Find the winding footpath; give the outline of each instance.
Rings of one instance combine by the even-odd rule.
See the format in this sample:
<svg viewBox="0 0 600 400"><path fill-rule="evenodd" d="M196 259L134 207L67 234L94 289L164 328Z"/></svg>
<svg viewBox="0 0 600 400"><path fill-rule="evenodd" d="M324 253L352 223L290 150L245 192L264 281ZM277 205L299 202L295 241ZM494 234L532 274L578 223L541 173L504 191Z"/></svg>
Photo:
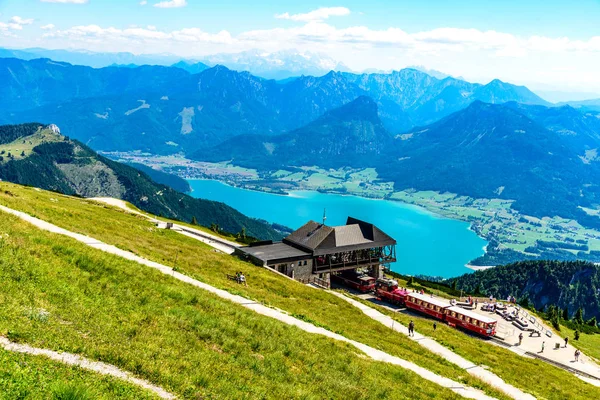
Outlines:
<svg viewBox="0 0 600 400"><path fill-rule="evenodd" d="M156 386L145 380L137 378L115 366L101 362L93 361L75 354L70 353L58 352L50 350L32 347L28 345L15 343L0 335L0 346L7 351L21 353L38 356L43 356L58 362L78 367L104 375L111 376L128 382L148 390L152 392L163 399L169 400L176 399L176 397L160 387Z"/></svg>
<svg viewBox="0 0 600 400"><path fill-rule="evenodd" d="M469 361L440 344L433 339L415 332L413 336L408 336L408 328L390 317L372 308L341 293L333 291L328 292L346 301L362 311L366 315L395 331L405 335L423 347L465 370L469 374L474 376L485 382L515 399L533 400L536 398L505 382L498 376L484 368Z"/></svg>
<svg viewBox="0 0 600 400"><path fill-rule="evenodd" d="M227 240L221 237L196 229L186 226L179 225L174 223L171 230L200 241L218 250L227 254L232 254L239 244ZM139 215L144 217L153 223L166 225L166 223L129 207L128 208L128 203L123 200L107 197L99 197L95 198L89 198L88 200L99 202L113 206L133 214Z"/></svg>
<svg viewBox="0 0 600 400"><path fill-rule="evenodd" d="M342 342L348 343L361 351L371 359L399 366L415 373L425 379L446 388L463 397L480 400L489 400L494 399L481 391L439 375L415 364L340 335L293 317L282 311L270 308L264 305L250 300L241 296L232 294L224 290L216 288L175 271L170 267L149 260L87 236L72 232L24 213L0 205L0 210L20 218L43 230L70 237L91 247L138 263L152 268L181 281L199 288L251 310L261 315L267 316L289 325L294 326L306 332L321 335Z"/></svg>

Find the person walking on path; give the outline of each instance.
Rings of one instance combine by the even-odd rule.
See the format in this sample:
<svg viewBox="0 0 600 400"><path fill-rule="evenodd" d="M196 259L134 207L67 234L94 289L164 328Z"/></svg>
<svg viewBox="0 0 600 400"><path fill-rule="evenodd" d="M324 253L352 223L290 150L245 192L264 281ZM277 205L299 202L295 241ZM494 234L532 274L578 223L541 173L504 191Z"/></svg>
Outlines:
<svg viewBox="0 0 600 400"><path fill-rule="evenodd" d="M414 322L411 320L408 327L409 335L410 336L414 336Z"/></svg>
<svg viewBox="0 0 600 400"><path fill-rule="evenodd" d="M579 360L580 350L578 349L576 349L575 353L574 357L575 355L575 362L578 362Z"/></svg>
<svg viewBox="0 0 600 400"><path fill-rule="evenodd" d="M523 338L523 334L522 331L519 335L518 339L519 339L518 345L520 346L522 343Z"/></svg>
<svg viewBox="0 0 600 400"><path fill-rule="evenodd" d="M433 331L435 332L437 328L437 324L434 320L433 327Z"/></svg>
<svg viewBox="0 0 600 400"><path fill-rule="evenodd" d="M565 343L564 347L566 348L568 344L569 338L567 337L566 336L564 340L565 342Z"/></svg>
<svg viewBox="0 0 600 400"><path fill-rule="evenodd" d="M543 341L541 346L541 350L540 353L543 353L545 348L545 341Z"/></svg>

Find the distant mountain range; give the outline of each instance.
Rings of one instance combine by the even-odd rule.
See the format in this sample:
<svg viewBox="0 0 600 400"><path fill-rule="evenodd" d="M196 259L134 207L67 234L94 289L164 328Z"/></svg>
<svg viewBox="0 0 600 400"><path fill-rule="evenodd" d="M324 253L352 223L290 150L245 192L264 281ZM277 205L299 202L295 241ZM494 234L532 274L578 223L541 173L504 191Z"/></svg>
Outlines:
<svg viewBox="0 0 600 400"><path fill-rule="evenodd" d="M249 236L264 239L280 239L283 235L267 223L247 217L223 203L193 198L154 181L146 173L127 165L112 161L99 155L83 144L69 139L37 123L0 126L0 180L47 189L70 195L78 195L84 197L113 197L128 201L141 209L154 214L190 222L194 216L199 224L206 226L217 223L225 232L238 233L244 228ZM174 181L162 174L160 180Z"/></svg>
<svg viewBox="0 0 600 400"><path fill-rule="evenodd" d="M260 50L251 50L238 53L223 53L194 58L184 58L171 54L145 55L138 55L126 52L110 53L101 53L84 50L52 50L37 48L33 48L21 50L0 48L0 58L16 58L27 60L42 58L79 65L97 68L112 66L124 66L128 67L146 65L168 66L173 65L187 70L192 73L202 72L198 67L203 65L207 66L224 65L231 69L242 71L248 71L255 75L269 79L283 79L305 75L321 76L332 70L350 72L349 68L344 65L323 54L290 50L274 52L267 52ZM197 67L192 69L187 68L196 64Z"/></svg>
<svg viewBox="0 0 600 400"><path fill-rule="evenodd" d="M194 75L179 67L146 66L135 68L111 67L96 69L41 59L27 61L15 59L0 59L0 78L4 83L0 90L0 106L4 111L0 116L0 123L20 123L32 120L51 121L60 125L75 138L99 150L138 150L165 154L182 152L191 153L214 146L240 134L279 134L297 129L315 120L328 111L348 103L361 96L372 97L377 104L380 118L385 128L394 134L410 130L414 126L429 124L465 107L476 100L494 103L513 101L521 103L547 105L544 101L526 88L495 80L486 85L474 84L449 77L441 80L416 70L407 69L386 74L359 74L332 72L320 77L304 76L282 82L260 78L246 72L237 72L222 66L211 67ZM199 64L184 67L202 69Z"/></svg>
<svg viewBox="0 0 600 400"><path fill-rule="evenodd" d="M104 53L95 52L84 50L68 50L58 49L54 50L41 48L13 49L0 48L0 57L5 58L17 58L25 60L29 60L43 58L48 58L57 61L70 63L76 65L89 66L95 68L99 68L117 65L151 65L168 66L183 60L178 56L170 54L158 55L137 55L128 52Z"/></svg>

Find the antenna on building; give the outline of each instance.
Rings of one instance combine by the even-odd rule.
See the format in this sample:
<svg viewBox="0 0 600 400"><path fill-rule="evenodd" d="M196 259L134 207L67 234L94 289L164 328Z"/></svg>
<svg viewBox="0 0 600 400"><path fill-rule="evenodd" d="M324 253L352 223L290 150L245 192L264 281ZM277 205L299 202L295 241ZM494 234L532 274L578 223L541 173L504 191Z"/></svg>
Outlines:
<svg viewBox="0 0 600 400"><path fill-rule="evenodd" d="M327 218L326 215L326 208L324 208L323 217L323 223L322 223L324 226Z"/></svg>

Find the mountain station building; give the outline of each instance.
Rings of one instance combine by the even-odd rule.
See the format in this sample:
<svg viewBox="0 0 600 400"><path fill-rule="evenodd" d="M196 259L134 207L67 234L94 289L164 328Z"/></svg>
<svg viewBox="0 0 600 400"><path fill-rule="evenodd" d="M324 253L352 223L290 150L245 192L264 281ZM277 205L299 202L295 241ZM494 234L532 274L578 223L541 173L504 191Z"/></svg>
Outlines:
<svg viewBox="0 0 600 400"><path fill-rule="evenodd" d="M280 273L305 283L314 282L329 285L331 274L347 270L358 269L366 270L373 278L379 278L385 265L396 261L395 240L374 225L348 216L346 225L338 226L329 226L311 220L279 242L266 241L254 243L248 246L236 248L234 255L258 265L270 268Z"/></svg>

